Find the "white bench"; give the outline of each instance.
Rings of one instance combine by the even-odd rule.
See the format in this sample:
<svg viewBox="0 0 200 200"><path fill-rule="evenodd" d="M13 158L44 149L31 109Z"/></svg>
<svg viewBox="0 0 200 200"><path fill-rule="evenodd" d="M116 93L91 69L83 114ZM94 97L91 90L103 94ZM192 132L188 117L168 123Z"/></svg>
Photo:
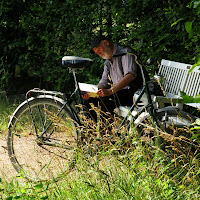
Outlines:
<svg viewBox="0 0 200 200"><path fill-rule="evenodd" d="M186 95L195 97L196 96L200 94L200 69L199 71L200 66L197 66L193 71L189 73L189 71L192 67L193 66L188 64L162 59L158 74L163 75L166 79L166 80L163 84L163 89L165 90L167 97L161 97L157 96L154 100L159 102L159 106L161 107L165 106L165 103L169 103L169 98L173 103L177 103L178 107L181 108L183 107L182 101L183 101L182 97L180 95L180 91L181 91L187 94ZM198 103L188 103L187 105L198 108L200 108L200 102Z"/></svg>
<svg viewBox="0 0 200 200"><path fill-rule="evenodd" d="M192 65L162 59L158 74L163 75L166 79L166 80L163 84L163 88L166 92L166 96L156 96L152 95L152 98L154 102L156 102L158 108L166 107L165 106L165 104L172 104L170 103L176 104L181 110L183 106L183 99L180 95L180 91L182 91L188 95L194 97L200 93L200 69L199 71L200 66L198 66L190 73L188 73L192 66ZM115 108L115 112L121 116L125 117L129 111L130 107L120 106L117 108ZM200 102L198 103L188 103L187 105L200 109ZM133 117L138 112L134 111L132 113ZM142 100L146 102L144 95ZM83 91L88 91L84 89L83 89ZM130 116L129 121L131 118Z"/></svg>
<svg viewBox="0 0 200 200"><path fill-rule="evenodd" d="M166 93L166 97L160 96L154 96L152 97L154 102L157 102L157 108L161 108L166 106L166 104L172 104L170 103L176 104L181 110L183 107L183 99L180 95L180 91L184 92L185 93L190 96L194 97L200 94L200 69L199 71L200 66L197 66L192 72L188 73L189 71L192 67L192 65L187 64L163 59L160 66L158 75L159 74L165 77L166 81L163 84L163 88ZM123 106L119 106L119 107L115 109L116 113L117 113L122 116L125 117L128 112L128 110L131 108ZM200 102L198 103L188 103L185 105L188 105L200 109ZM133 111L132 114L133 115L137 112Z"/></svg>

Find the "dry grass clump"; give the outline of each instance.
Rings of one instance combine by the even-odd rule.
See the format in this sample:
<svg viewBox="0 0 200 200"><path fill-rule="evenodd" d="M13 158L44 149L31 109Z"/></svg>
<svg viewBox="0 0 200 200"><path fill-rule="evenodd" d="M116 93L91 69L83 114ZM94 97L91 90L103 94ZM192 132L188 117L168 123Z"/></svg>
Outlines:
<svg viewBox="0 0 200 200"><path fill-rule="evenodd" d="M135 130L135 126L127 131L127 123L118 131L122 119L116 115L114 117L107 113L103 113L99 108L92 107L98 114L98 120L96 122L83 112L80 113L81 123L80 127L72 118L64 120L50 112L53 129L63 134L69 134L75 131L67 122L71 121L78 126L74 127L78 133L76 151L70 162L66 160L65 165L69 171L63 171L63 175L58 178L54 178L50 181L37 183L36 185L26 187L30 189L24 191L21 195L22 200L30 196L34 196L37 199L41 198L42 193L45 199L57 199L61 198L72 199L114 199L134 199L199 199L199 162L194 152L189 150L191 144L195 144L198 149L198 144L187 135L192 133L188 127L180 129L170 126L171 134L163 131L155 126L151 126L151 120L147 118L140 129ZM13 185L11 193L13 198L19 194L17 187ZM10 198L9 187L5 186L5 196ZM162 148L157 146L157 139L161 139Z"/></svg>
<svg viewBox="0 0 200 200"><path fill-rule="evenodd" d="M105 113L98 108L93 106L91 107L97 114L97 122L92 119L89 114L84 111L80 112L81 125L76 127L80 134L77 140L77 150L85 155L96 156L101 156L103 152L107 152L116 155L130 154L131 156L133 152L138 151L138 147L143 149L144 155L149 161L153 160L156 155L157 158L157 151L160 155L164 155L167 166L170 162L176 168L170 167L168 173L172 176L176 176L177 171L181 171L184 167L182 166L191 166L192 162L192 171L196 171L199 165L198 155L199 153L199 143L191 138L194 134L189 127L179 128L173 126L175 125L168 126L169 132L163 131L154 124L153 126L151 118L146 118L140 127L136 128L132 125L131 129L127 130L127 123L119 129L119 127L122 121L122 118L118 116L113 116L109 113ZM61 121L56 120L55 126L62 127L63 131L68 129L65 124L60 125ZM189 183L189 179L193 180L192 173L189 173L185 179L183 185L187 182ZM178 178L182 182L184 181L179 177L186 177L185 170L182 173Z"/></svg>
<svg viewBox="0 0 200 200"><path fill-rule="evenodd" d="M153 148L157 148L168 157L171 161L175 159L176 157L176 165L179 161L182 163L190 163L192 158L193 159L197 161L199 161L198 160L200 156L200 144L198 140L196 140L195 133L191 131L190 127L184 126L186 127L180 128L176 127L173 125L168 125L168 129L165 131L161 130L160 128L149 125L149 120L146 119L146 123L141 124L142 128L138 129L138 134L143 144L145 144L144 143L149 145Z"/></svg>
<svg viewBox="0 0 200 200"><path fill-rule="evenodd" d="M95 152L106 151L109 149L122 151L121 150L129 149L133 147L131 144L131 136L129 130L127 130L127 124L124 125L120 127L121 123L123 119L119 116L115 115L114 116L109 113L105 112L104 112L99 108L91 104L91 110L95 111L97 115L97 121L96 121L91 118L89 113L83 110L83 112L80 112L79 116L81 120L81 126L79 127L81 131L81 143L80 147L84 150L89 149L89 151L94 153Z"/></svg>
<svg viewBox="0 0 200 200"><path fill-rule="evenodd" d="M105 113L99 108L91 104L91 108L97 115L97 121L93 120L90 115L90 113L86 112L81 105L77 106L83 110L79 114L81 121L81 125L77 126L76 128L79 133L77 140L78 146L84 152L89 152L92 154L110 149L118 151L118 152L130 150L134 150L135 146L133 140L136 136L140 140L142 144L147 144L153 147L158 146L162 150L170 157L174 160L174 154L176 157L184 155L184 159L189 161L191 156L194 157L198 156L199 150L199 143L194 140L190 138L195 135L194 134L189 127L179 128L175 127L174 125L168 126L168 132L162 130L154 124L152 126L152 119L149 117L143 120L139 127L135 128L133 127L127 131L127 123L120 127L123 119L119 116L115 115L114 116L109 113ZM58 116L54 116L52 119L54 126L58 127L63 129L63 131L72 132L69 127L65 123L65 121L60 120L56 119Z"/></svg>

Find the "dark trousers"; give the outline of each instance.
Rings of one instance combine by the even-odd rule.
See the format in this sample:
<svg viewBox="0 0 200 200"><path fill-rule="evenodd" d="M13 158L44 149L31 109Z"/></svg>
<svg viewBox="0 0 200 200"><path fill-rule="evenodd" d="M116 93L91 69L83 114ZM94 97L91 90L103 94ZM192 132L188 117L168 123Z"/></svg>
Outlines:
<svg viewBox="0 0 200 200"><path fill-rule="evenodd" d="M100 107L101 111L103 111L103 113L110 113L112 116L114 113L114 109L119 106L131 106L133 103L133 97L134 93L133 90L127 89L123 89L110 96L95 98L89 98L89 100L84 100L84 104L86 107L87 111L95 121L97 120L97 116L95 111L91 110L91 108L90 103L94 104L95 107Z"/></svg>

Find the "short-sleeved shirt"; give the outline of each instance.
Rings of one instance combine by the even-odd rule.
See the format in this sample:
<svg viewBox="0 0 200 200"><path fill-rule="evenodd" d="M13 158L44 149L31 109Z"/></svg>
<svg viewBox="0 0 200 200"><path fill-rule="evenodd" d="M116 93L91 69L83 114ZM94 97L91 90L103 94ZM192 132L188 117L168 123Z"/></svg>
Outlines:
<svg viewBox="0 0 200 200"><path fill-rule="evenodd" d="M108 76L109 75L114 85L120 81L123 77L129 73L132 73L134 76L135 79L137 75L137 65L135 61L135 57L132 55L123 55L121 58L121 62L123 69L123 73L121 70L119 66L119 60L117 55L122 52L125 53L130 52L130 50L128 47L124 48L125 47L118 46L115 44L114 43L114 48L113 55L111 60L106 60L104 64L104 69L101 80L100 79L99 85L105 86L105 87L107 86L109 81ZM128 85L121 89L128 89L129 87ZM109 64L110 66L110 67L108 66Z"/></svg>

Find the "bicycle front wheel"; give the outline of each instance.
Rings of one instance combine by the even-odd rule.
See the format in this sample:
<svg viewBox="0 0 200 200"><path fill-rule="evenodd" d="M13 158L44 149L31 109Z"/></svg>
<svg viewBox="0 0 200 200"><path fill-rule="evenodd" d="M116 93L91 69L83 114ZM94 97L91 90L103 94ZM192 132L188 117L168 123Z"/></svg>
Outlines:
<svg viewBox="0 0 200 200"><path fill-rule="evenodd" d="M171 107L165 107L167 108L160 109L158 113L157 114L160 124L162 130L166 131L170 133L171 132L175 132L172 130L176 129L181 128L191 127L190 126L196 119L196 117L192 115L191 114L175 108Z"/></svg>
<svg viewBox="0 0 200 200"><path fill-rule="evenodd" d="M192 136L190 130L189 132L189 128L191 125L196 119L196 117L186 112L177 109L173 107L165 107L165 108L158 110L156 114L156 117L150 117L149 113L144 113L144 118L143 116L139 119L135 121L137 130L140 135L141 136L142 136L144 140L150 141L150 138L156 137L161 134L164 137L168 137L169 139L171 134L175 137L183 136L188 139ZM163 134L166 133L168 134Z"/></svg>
<svg viewBox="0 0 200 200"><path fill-rule="evenodd" d="M63 173L69 169L68 164L72 159L74 154L74 149L77 145L77 125L70 113L69 109L65 108L60 112L62 105L61 99L47 95L45 96L41 95L36 98L32 98L28 100L29 106L28 108L27 101L23 102L16 110L9 124L8 137L8 151L10 159L16 171L25 177L32 180L44 180L54 178Z"/></svg>

